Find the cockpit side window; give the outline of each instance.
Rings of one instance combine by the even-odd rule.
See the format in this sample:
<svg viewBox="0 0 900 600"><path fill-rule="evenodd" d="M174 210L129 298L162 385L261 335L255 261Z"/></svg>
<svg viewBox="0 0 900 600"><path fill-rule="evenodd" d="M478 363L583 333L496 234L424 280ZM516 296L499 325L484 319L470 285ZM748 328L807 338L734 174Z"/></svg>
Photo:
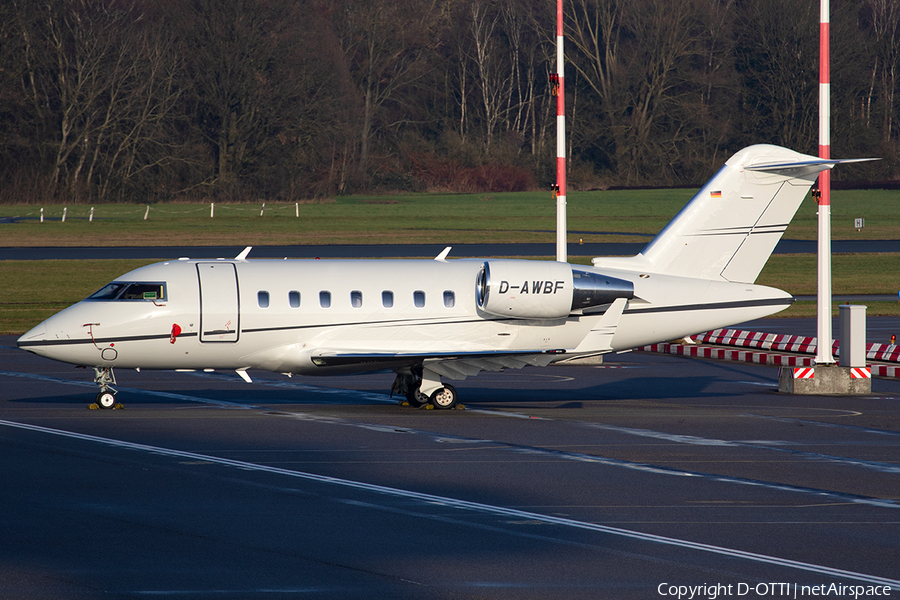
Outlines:
<svg viewBox="0 0 900 600"><path fill-rule="evenodd" d="M165 283L150 283L138 282L130 283L114 282L109 284L88 298L92 300L139 300L162 301L166 300L166 296Z"/></svg>
<svg viewBox="0 0 900 600"><path fill-rule="evenodd" d="M97 300L110 300L115 299L126 286L128 284L112 282L108 284L98 291L91 295L88 299Z"/></svg>

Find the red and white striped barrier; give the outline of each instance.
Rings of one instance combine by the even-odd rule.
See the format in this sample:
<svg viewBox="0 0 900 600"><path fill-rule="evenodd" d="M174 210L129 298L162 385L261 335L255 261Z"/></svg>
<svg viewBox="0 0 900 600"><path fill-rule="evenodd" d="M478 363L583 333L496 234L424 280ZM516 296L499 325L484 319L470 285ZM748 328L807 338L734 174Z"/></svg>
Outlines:
<svg viewBox="0 0 900 600"><path fill-rule="evenodd" d="M867 350L866 359L875 360L886 362L900 362L900 346L889 344L867 344Z"/></svg>
<svg viewBox="0 0 900 600"><path fill-rule="evenodd" d="M870 372L870 376L874 376L892 378L900 378L900 366L896 366L873 364L869 366Z"/></svg>
<svg viewBox="0 0 900 600"><path fill-rule="evenodd" d="M645 346L637 349L641 351L692 357L745 362L775 366L813 366L815 360L811 357L799 356L791 356L768 352L756 352L704 346L663 343Z"/></svg>
<svg viewBox="0 0 900 600"><path fill-rule="evenodd" d="M855 367L850 369L851 379L871 379L871 372L870 368L866 367Z"/></svg>
<svg viewBox="0 0 900 600"><path fill-rule="evenodd" d="M718 329L709 332L690 337L697 342L758 348L765 350L800 353L816 354L817 339L813 337L769 333L727 329ZM833 344L834 351L838 348L839 343L836 339Z"/></svg>
<svg viewBox="0 0 900 600"><path fill-rule="evenodd" d="M790 371L791 378L796 379L811 379L815 378L815 369L812 367L802 367L800 368L791 368ZM872 375L871 371L869 367L850 368L850 379L871 379ZM783 370L779 370L779 377L782 371Z"/></svg>
<svg viewBox="0 0 900 600"><path fill-rule="evenodd" d="M816 338L726 329L718 329L690 337L696 344L664 343L649 345L636 349L640 351L691 357L750 363L791 368L793 378L814 378ZM900 366L871 364L865 367L851 368L852 379L877 377L900 378ZM867 359L900 363L900 347L886 344L867 344ZM703 343L757 349L766 351L741 350L702 345ZM810 356L792 356L782 352L796 352ZM833 350L837 353L839 342L835 340Z"/></svg>
<svg viewBox="0 0 900 600"><path fill-rule="evenodd" d="M811 337L727 329L718 329L706 333L690 336L692 340L700 343L757 348L764 350L810 354L816 354L817 348L817 338ZM871 343L866 346L867 350L866 359L887 362L900 362L900 345ZM839 340L835 340L832 346L833 353L838 356Z"/></svg>
<svg viewBox="0 0 900 600"><path fill-rule="evenodd" d="M815 369L812 367L805 367L803 368L796 368L792 369L792 378L797 379L811 379L815 377Z"/></svg>

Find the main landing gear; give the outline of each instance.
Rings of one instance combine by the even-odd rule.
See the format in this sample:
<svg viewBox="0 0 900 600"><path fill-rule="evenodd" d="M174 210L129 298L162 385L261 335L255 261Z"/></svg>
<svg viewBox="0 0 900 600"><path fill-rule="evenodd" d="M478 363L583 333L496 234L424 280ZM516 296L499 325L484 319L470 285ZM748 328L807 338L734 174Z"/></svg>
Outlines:
<svg viewBox="0 0 900 600"><path fill-rule="evenodd" d="M96 397L96 404L103 409L112 409L116 407L115 394L118 392L111 386L116 384L115 376L112 367L94 367L95 375L94 382L100 386L100 391Z"/></svg>
<svg viewBox="0 0 900 600"><path fill-rule="evenodd" d="M392 393L397 392L405 396L410 406L417 408L421 408L429 405L436 409L446 410L455 408L458 404L459 397L455 388L448 384L442 384L438 378L429 377L430 373L426 369L424 378L420 375L413 373L399 373L392 386Z"/></svg>

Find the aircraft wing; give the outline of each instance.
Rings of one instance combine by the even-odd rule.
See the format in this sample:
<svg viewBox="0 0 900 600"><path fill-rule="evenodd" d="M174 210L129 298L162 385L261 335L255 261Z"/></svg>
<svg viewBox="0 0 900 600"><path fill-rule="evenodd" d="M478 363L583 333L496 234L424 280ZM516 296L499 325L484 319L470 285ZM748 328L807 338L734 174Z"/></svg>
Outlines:
<svg viewBox="0 0 900 600"><path fill-rule="evenodd" d="M315 366L361 370L377 370L422 364L432 371L454 380L461 380L474 375L481 371L498 371L509 368L521 368L527 366L545 366L564 355L565 350L482 351L447 353L431 353L423 352L397 353L329 350L321 349L310 358Z"/></svg>

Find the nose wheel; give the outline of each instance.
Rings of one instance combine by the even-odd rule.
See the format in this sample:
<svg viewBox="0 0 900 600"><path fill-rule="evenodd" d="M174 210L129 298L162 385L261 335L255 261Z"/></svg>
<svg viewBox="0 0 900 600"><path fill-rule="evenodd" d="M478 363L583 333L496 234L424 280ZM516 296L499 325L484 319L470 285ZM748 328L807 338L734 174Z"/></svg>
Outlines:
<svg viewBox="0 0 900 600"><path fill-rule="evenodd" d="M112 367L94 368L95 374L94 382L100 386L100 391L96 397L96 404L102 409L112 409L116 407L116 401L115 396L117 392L112 386L116 384L115 376Z"/></svg>
<svg viewBox="0 0 900 600"><path fill-rule="evenodd" d="M115 399L115 395L110 391L102 391L98 393L96 398L96 402L99 407L103 409L110 409L114 408L116 403Z"/></svg>

